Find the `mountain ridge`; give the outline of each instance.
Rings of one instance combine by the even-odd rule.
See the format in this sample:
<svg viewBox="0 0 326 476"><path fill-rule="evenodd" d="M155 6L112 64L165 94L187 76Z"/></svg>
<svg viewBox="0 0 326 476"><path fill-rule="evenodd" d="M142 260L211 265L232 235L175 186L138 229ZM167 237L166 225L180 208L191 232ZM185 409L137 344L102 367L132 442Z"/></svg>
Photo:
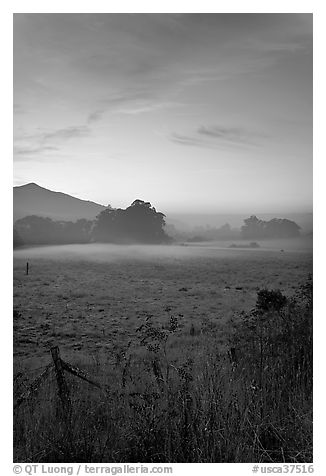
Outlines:
<svg viewBox="0 0 326 476"><path fill-rule="evenodd" d="M107 207L92 201L79 199L63 192L52 191L33 182L13 187L13 222L28 215L34 215L51 218L57 220L75 221L82 218L89 219L94 219L102 211Z"/></svg>

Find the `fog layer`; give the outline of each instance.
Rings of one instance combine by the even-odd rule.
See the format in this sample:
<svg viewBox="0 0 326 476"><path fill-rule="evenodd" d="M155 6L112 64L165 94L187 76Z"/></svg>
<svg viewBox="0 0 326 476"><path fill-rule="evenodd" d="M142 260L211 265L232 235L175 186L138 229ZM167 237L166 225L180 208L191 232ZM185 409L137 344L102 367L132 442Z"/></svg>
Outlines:
<svg viewBox="0 0 326 476"><path fill-rule="evenodd" d="M294 251L309 252L312 250L312 238L301 238L290 240L266 240L260 244L260 249L239 249L229 248L231 242L211 242L173 245L125 245L103 244L83 244L33 247L24 247L14 251L14 258L27 260L41 258L47 259L64 260L70 259L77 260L108 262L120 260L185 259L205 257L237 257L242 254L246 253L260 253L268 251L273 252L290 252ZM238 241L235 243L246 245L246 241Z"/></svg>

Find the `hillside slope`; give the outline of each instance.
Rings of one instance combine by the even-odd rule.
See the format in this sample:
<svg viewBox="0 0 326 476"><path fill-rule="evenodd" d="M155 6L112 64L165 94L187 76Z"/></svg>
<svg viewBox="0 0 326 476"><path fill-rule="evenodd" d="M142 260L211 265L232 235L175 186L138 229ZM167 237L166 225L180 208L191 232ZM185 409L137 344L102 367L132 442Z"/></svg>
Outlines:
<svg viewBox="0 0 326 476"><path fill-rule="evenodd" d="M94 219L105 207L102 205L89 201L82 200L60 192L55 192L42 187L34 183L30 183L22 186L13 187L13 216L14 222L19 219L29 215L35 215L47 217L57 220L75 221L81 218Z"/></svg>

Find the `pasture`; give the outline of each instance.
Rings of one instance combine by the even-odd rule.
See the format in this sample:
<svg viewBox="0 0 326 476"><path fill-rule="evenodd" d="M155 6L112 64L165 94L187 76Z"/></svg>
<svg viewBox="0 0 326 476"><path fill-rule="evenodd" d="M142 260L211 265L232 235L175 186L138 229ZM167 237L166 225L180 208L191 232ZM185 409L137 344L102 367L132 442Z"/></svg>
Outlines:
<svg viewBox="0 0 326 476"><path fill-rule="evenodd" d="M57 403L55 383L40 391L35 401L27 403L28 411L19 410L15 419L15 460L46 461L79 461L81 455L89 461L168 461L172 462L253 461L259 459L263 461L307 461L311 456L310 449L311 423L302 391L295 390L301 402L291 401L301 416L302 434L295 443L289 436L292 430L300 433L300 422L285 414L284 435L278 427L284 407L279 395L280 414L255 394L255 369L243 366L240 372L227 357L238 319L255 306L258 289L278 289L290 299L312 271L312 255L309 250L287 249L285 242L283 253L280 248L251 250L229 249L217 246L151 246L75 245L22 249L14 253L14 375L21 374L25 385L50 361L49 349L57 344L64 359L87 370L110 389L107 401L95 390L70 378L69 383L74 392L74 407L81 420L75 419L71 432L76 445L68 445L66 431L55 410ZM161 343L153 329L168 332ZM281 384L273 372L273 392ZM171 317L177 321L177 327L170 332ZM243 433L237 441L238 425L242 425ZM157 348L149 346L148 331ZM29 275L25 274L27 260L29 264ZM130 394L141 396L138 402ZM274 422L270 428L268 417Z"/></svg>
<svg viewBox="0 0 326 476"><path fill-rule="evenodd" d="M122 247L110 245L68 245L68 246L33 248L16 252L14 262L14 308L20 317L14 318L14 353L16 362L24 361L41 359L52 344L57 343L64 352L70 353L76 351L87 354L107 352L133 338L136 329L147 315L152 315L157 323L164 324L168 314L178 314L184 334L188 335L192 323L198 331L210 323L223 326L238 312L250 310L255 302L257 290L261 288L279 289L288 295L312 272L312 262L310 254L302 252L291 252L281 253L277 250L233 250L191 246L187 247L150 247L140 246ZM25 265L29 260L29 275L26 276Z"/></svg>

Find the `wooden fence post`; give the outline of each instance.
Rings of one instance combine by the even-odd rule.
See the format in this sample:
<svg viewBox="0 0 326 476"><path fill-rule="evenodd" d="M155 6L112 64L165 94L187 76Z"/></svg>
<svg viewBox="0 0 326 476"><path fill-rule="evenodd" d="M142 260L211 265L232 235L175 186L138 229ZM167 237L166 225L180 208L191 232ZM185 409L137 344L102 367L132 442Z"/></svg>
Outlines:
<svg viewBox="0 0 326 476"><path fill-rule="evenodd" d="M29 264L27 261L26 266L26 275L30 274L29 273Z"/></svg>
<svg viewBox="0 0 326 476"><path fill-rule="evenodd" d="M56 375L58 387L58 391L62 404L64 413L66 417L70 417L71 407L71 403L70 399L69 390L65 379L63 365L62 367L62 362L60 356L60 352L58 346L56 346L51 348L51 353L53 360L55 368Z"/></svg>

